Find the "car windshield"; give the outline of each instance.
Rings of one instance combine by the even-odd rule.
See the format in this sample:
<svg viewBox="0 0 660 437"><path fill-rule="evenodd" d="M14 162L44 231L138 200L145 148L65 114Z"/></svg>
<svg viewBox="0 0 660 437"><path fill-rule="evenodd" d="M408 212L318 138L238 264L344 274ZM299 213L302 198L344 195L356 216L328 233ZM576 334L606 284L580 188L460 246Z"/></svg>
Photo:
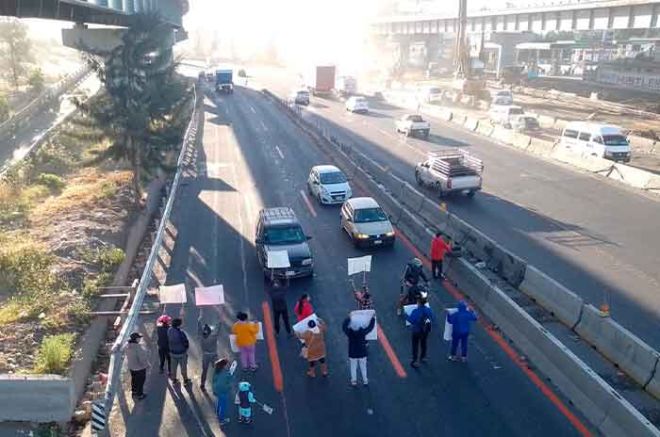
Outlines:
<svg viewBox="0 0 660 437"><path fill-rule="evenodd" d="M356 103L361 103L359 104L366 103L366 99L364 98L355 98L354 101Z"/></svg>
<svg viewBox="0 0 660 437"><path fill-rule="evenodd" d="M280 226L276 227L265 228L264 241L267 244L275 245L284 244L291 244L300 243L306 240L306 238L300 226Z"/></svg>
<svg viewBox="0 0 660 437"><path fill-rule="evenodd" d="M387 216L381 208L368 208L364 209L356 209L354 216L354 221L357 223L363 223L384 221L388 220Z"/></svg>
<svg viewBox="0 0 660 437"><path fill-rule="evenodd" d="M415 122L422 122L424 121L422 117L418 115L411 115L406 118L409 120Z"/></svg>
<svg viewBox="0 0 660 437"><path fill-rule="evenodd" d="M305 91L298 91L297 94L298 97L307 97L309 96L309 92Z"/></svg>
<svg viewBox="0 0 660 437"><path fill-rule="evenodd" d="M524 110L523 112L522 108L510 108L509 113L511 115L519 115L524 114Z"/></svg>
<svg viewBox="0 0 660 437"><path fill-rule="evenodd" d="M320 180L321 184L340 184L346 182L346 176L341 172L330 172L326 173L320 173Z"/></svg>
<svg viewBox="0 0 660 437"><path fill-rule="evenodd" d="M436 87L430 87L432 88L428 88L427 93L430 94L437 94L441 93L441 89Z"/></svg>
<svg viewBox="0 0 660 437"><path fill-rule="evenodd" d="M626 138L622 135L603 135L603 141L605 145L610 146L628 146L629 144Z"/></svg>

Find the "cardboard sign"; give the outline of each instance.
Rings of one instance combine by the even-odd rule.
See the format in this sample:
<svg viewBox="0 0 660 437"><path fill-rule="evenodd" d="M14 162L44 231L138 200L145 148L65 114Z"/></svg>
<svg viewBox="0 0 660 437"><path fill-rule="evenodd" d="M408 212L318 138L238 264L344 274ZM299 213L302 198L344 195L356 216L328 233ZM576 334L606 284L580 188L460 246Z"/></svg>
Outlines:
<svg viewBox="0 0 660 437"><path fill-rule="evenodd" d="M456 308L448 308L446 309L447 315L447 317L445 317L445 324L444 328L443 339L446 341L451 341L452 339L453 330L453 326L448 320L448 316L458 311L458 309Z"/></svg>
<svg viewBox="0 0 660 437"><path fill-rule="evenodd" d="M281 251L267 251L267 268L273 269L286 268L291 266L288 254L288 251L285 250Z"/></svg>
<svg viewBox="0 0 660 437"><path fill-rule="evenodd" d="M229 337L230 343L230 347L232 352L237 353L239 352L239 349L236 343L236 335L232 334L230 334Z"/></svg>
<svg viewBox="0 0 660 437"><path fill-rule="evenodd" d="M187 297L185 285L183 284L178 284L166 286L162 285L159 290L159 299L161 304L183 304L187 302Z"/></svg>
<svg viewBox="0 0 660 437"><path fill-rule="evenodd" d="M407 318L418 305L416 304L409 304L411 305L406 305L403 307L405 316L406 316L406 326L411 326L411 325L407 320ZM425 305L425 306L430 308L430 306L428 302Z"/></svg>
<svg viewBox="0 0 660 437"><path fill-rule="evenodd" d="M309 329L308 327L308 323L310 320L314 320L316 322L318 319L317 315L314 313L309 316L296 323L293 327L294 332L298 334L301 334L305 332Z"/></svg>
<svg viewBox="0 0 660 437"><path fill-rule="evenodd" d="M257 322L258 324L259 330L256 337L257 340L264 340L263 326L262 322Z"/></svg>
<svg viewBox="0 0 660 437"><path fill-rule="evenodd" d="M363 328L367 328L373 316L375 319L375 310L357 310L350 313L350 317L353 325ZM373 329L365 336L365 340L377 340L377 322L376 322Z"/></svg>
<svg viewBox="0 0 660 437"><path fill-rule="evenodd" d="M195 287L195 298L196 306L207 306L220 305L225 303L224 296L224 292L223 285L214 285L216 286L204 287Z"/></svg>
<svg viewBox="0 0 660 437"><path fill-rule="evenodd" d="M347 258L348 270L348 275L350 276L358 273L365 272L371 272L371 262L372 258L371 254L366 256L353 258Z"/></svg>

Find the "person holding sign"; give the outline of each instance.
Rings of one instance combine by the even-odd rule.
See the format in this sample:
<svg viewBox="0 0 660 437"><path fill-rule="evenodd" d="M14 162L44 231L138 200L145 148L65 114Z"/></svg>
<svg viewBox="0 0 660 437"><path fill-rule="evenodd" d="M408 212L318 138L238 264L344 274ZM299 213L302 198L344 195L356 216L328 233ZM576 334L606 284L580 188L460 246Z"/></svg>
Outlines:
<svg viewBox="0 0 660 437"><path fill-rule="evenodd" d="M245 371L250 370L254 372L258 368L255 357L255 352L257 337L259 330L259 325L260 324L248 321L248 315L242 311L237 314L237 320L232 327L232 332L236 337L236 344L239 350L242 369Z"/></svg>
<svg viewBox="0 0 660 437"><path fill-rule="evenodd" d="M223 358L215 362L214 367L215 369L212 382L213 394L217 397L216 412L220 425L221 426L231 422L227 414L228 410L228 399L234 377L232 369L228 368L229 362L227 358Z"/></svg>
<svg viewBox="0 0 660 437"><path fill-rule="evenodd" d="M273 283L269 291L271 299L274 323L274 328L276 335L279 335L280 329L280 319L282 319L285 328L288 334L291 335L291 328L287 306L286 297L286 289L280 281L276 279Z"/></svg>
<svg viewBox="0 0 660 437"><path fill-rule="evenodd" d="M307 358L309 364L309 368L306 375L312 378L316 377L315 368L315 363L319 361L322 374L324 377L328 376L328 367L325 359L326 355L326 349L324 337L327 329L325 323L320 319L315 320L309 320L307 324L308 328L305 332L298 334L299 338L305 342Z"/></svg>
<svg viewBox="0 0 660 437"><path fill-rule="evenodd" d="M367 365L367 346L366 335L374 329L376 322L375 317L372 317L367 327L359 327L354 325L351 320L350 312L348 317L344 320L342 327L345 334L348 338L348 352L350 364L350 372L351 380L350 382L353 387L357 386L357 367L359 366L364 386L368 386Z"/></svg>
<svg viewBox="0 0 660 437"><path fill-rule="evenodd" d="M468 338L469 336L471 323L477 320L477 317L474 311L466 305L465 301L460 301L457 307L457 311L447 315L447 320L452 326L452 334L451 351L448 359L452 361L457 361L458 359L456 354L459 342L461 346L461 361L466 363L467 359Z"/></svg>
<svg viewBox="0 0 660 437"><path fill-rule="evenodd" d="M187 368L189 341L187 335L181 328L183 321L179 317L172 320L172 324L168 331L168 342L172 364L172 373L171 377L174 384L178 383L177 374L177 370L180 365L184 384L188 385L192 382L188 377L187 372Z"/></svg>
<svg viewBox="0 0 660 437"><path fill-rule="evenodd" d="M311 304L311 298L307 293L301 295L294 308L294 312L297 318L297 321L301 321L309 316L314 313L314 309Z"/></svg>
<svg viewBox="0 0 660 437"><path fill-rule="evenodd" d="M200 338L200 344L202 352L202 368L200 384L200 388L203 392L207 390L205 385L208 368L217 360L217 342L219 334L219 324L211 325L202 322L201 314L198 323L198 334Z"/></svg>
<svg viewBox="0 0 660 437"><path fill-rule="evenodd" d="M419 367L418 357L421 362L426 362L427 348L427 342L428 336L431 331L435 318L431 309L426 304L427 300L421 297L418 301L418 306L407 316L407 320L410 324L412 328L412 359L411 366L415 368ZM421 355L419 351L421 345Z"/></svg>

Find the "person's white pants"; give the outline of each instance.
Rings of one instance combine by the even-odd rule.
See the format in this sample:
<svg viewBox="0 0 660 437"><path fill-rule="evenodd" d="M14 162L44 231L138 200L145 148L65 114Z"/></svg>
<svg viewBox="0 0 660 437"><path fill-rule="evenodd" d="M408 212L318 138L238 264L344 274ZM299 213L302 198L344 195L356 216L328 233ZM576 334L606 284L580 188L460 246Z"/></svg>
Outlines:
<svg viewBox="0 0 660 437"><path fill-rule="evenodd" d="M356 384L357 380L357 368L359 363L360 372L362 376L363 383L366 384L368 383L367 368L367 356L362 358L349 358L350 364L350 368L351 382Z"/></svg>

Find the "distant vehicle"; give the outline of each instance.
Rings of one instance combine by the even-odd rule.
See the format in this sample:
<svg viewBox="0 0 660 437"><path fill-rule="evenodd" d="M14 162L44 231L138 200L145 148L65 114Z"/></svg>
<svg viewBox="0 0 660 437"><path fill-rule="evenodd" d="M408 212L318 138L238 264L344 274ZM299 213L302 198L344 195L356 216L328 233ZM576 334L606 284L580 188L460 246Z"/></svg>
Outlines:
<svg viewBox="0 0 660 437"><path fill-rule="evenodd" d="M305 84L312 94L315 95L327 96L331 94L335 85L335 81L336 67L331 65L325 66L316 66L306 73L305 80Z"/></svg>
<svg viewBox="0 0 660 437"><path fill-rule="evenodd" d="M512 128L512 124L518 116L524 115L524 111L521 106L509 105L493 105L489 111L489 116L492 122L496 124L500 124L508 129Z"/></svg>
<svg viewBox="0 0 660 437"><path fill-rule="evenodd" d="M213 82L215 79L215 72L211 70L210 70L206 72L206 80L209 82Z"/></svg>
<svg viewBox="0 0 660 437"><path fill-rule="evenodd" d="M351 112L358 113L365 113L369 112L369 107L368 102L366 98L357 96L353 96L348 99L345 104L346 110Z"/></svg>
<svg viewBox="0 0 660 437"><path fill-rule="evenodd" d="M233 70L229 69L218 69L215 73L215 88L217 92L223 92L228 94L233 93Z"/></svg>
<svg viewBox="0 0 660 437"><path fill-rule="evenodd" d="M522 115L517 117L512 120L512 128L517 131L536 131L540 129L540 125L538 120L536 117L529 115Z"/></svg>
<svg viewBox="0 0 660 437"><path fill-rule="evenodd" d="M423 102L428 103L438 102L442 100L443 94L443 90L438 87L433 86L424 87L419 89L418 96L418 100Z"/></svg>
<svg viewBox="0 0 660 437"><path fill-rule="evenodd" d="M198 78L199 80L203 80L206 79L206 72L203 71L203 70L198 73Z"/></svg>
<svg viewBox="0 0 660 437"><path fill-rule="evenodd" d="M247 77L247 73L246 72L244 69L239 69L237 73L237 76L243 78Z"/></svg>
<svg viewBox="0 0 660 437"><path fill-rule="evenodd" d="M406 114L396 121L396 129L397 133L403 133L409 136L421 135L425 138L428 138L430 131L430 123L422 118L421 115L415 114Z"/></svg>
<svg viewBox="0 0 660 437"><path fill-rule="evenodd" d="M491 99L492 105L513 105L514 101L512 92L509 90L492 90L491 93Z"/></svg>
<svg viewBox="0 0 660 437"><path fill-rule="evenodd" d="M631 148L626 136L621 128L617 126L586 122L569 122L563 130L560 140L560 145L580 152L615 161L629 162L631 159Z"/></svg>
<svg viewBox="0 0 660 437"><path fill-rule="evenodd" d="M472 197L477 191L481 190L482 184L482 180L483 164L481 160L460 149L450 149L430 155L429 159L423 162L418 163L415 169L415 179L420 186L426 186L431 187L439 192L440 196L458 192L467 194L468 197Z"/></svg>
<svg viewBox="0 0 660 437"><path fill-rule="evenodd" d="M309 105L310 101L310 95L309 91L305 90L296 90L291 93L289 97L289 101L292 103L302 105Z"/></svg>
<svg viewBox="0 0 660 437"><path fill-rule="evenodd" d="M357 93L357 79L351 76L340 76L336 78L335 88L336 92L341 96L349 96L353 95Z"/></svg>
<svg viewBox="0 0 660 437"><path fill-rule="evenodd" d="M344 173L336 167L331 165L319 165L312 168L309 175L307 184L309 193L318 200L320 204L340 204L352 197L352 190Z"/></svg>
<svg viewBox="0 0 660 437"><path fill-rule="evenodd" d="M288 278L295 278L313 275L313 256L307 241L312 237L306 236L293 210L287 207L263 208L259 213L257 224L255 242L258 260L265 277ZM274 251L287 251L289 259L290 267L274 269L268 268L268 253Z"/></svg>
<svg viewBox="0 0 660 437"><path fill-rule="evenodd" d="M356 247L375 246L392 246L395 241L395 233L388 216L373 198L367 197L360 197L347 200L343 205L340 213L342 229L346 232L353 242Z"/></svg>

